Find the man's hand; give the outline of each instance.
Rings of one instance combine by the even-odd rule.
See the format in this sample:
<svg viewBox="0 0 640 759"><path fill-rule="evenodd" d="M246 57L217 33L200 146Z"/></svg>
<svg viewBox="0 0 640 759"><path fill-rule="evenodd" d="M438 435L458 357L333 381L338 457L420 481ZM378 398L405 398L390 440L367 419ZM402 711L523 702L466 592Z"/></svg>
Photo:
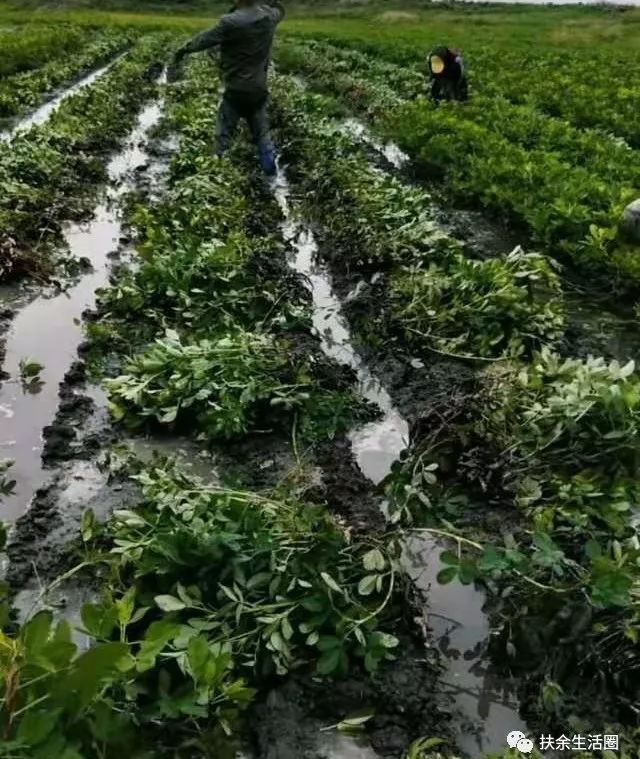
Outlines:
<svg viewBox="0 0 640 759"><path fill-rule="evenodd" d="M167 68L167 81L171 83L176 81L180 74L181 64L187 52L181 47L174 55L172 60Z"/></svg>

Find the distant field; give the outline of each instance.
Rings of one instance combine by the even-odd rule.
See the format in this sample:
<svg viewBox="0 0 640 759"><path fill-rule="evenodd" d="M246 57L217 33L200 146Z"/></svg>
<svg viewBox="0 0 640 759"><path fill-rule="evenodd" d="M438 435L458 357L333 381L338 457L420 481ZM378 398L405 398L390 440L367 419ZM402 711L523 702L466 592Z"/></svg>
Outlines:
<svg viewBox="0 0 640 759"><path fill-rule="evenodd" d="M434 38L445 38L459 44L493 42L511 47L532 44L553 47L583 47L595 44L620 46L640 50L640 9L565 6L561 7L462 5L455 8L433 7L429 8L397 3L334 6L322 3L310 5L297 3L288 3L289 17L284 27L288 32L298 34L330 34L343 39L367 40L382 43L430 44ZM26 10L24 5L0 4L0 21L3 25L15 23L67 20L88 25L110 23L156 27L173 26L187 30L203 28L228 7L225 3L189 4L184 7L168 4L164 10L153 4L114 3L105 10L87 7L90 3L71 3L69 9L44 7L38 2Z"/></svg>
<svg viewBox="0 0 640 759"><path fill-rule="evenodd" d="M299 34L328 34L346 40L365 40L386 45L406 44L417 45L432 44L434 39L444 39L458 45L496 43L511 49L533 45L551 48L579 48L594 45L613 45L634 50L640 49L640 9L617 10L592 7L479 6L470 5L448 8L360 11L319 14L295 12L287 24L287 30Z"/></svg>

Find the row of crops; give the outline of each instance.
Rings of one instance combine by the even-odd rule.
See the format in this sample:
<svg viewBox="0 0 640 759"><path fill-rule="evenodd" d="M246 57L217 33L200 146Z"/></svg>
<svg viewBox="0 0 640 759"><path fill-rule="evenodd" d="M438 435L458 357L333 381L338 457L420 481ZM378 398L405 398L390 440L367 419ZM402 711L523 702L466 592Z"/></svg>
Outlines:
<svg viewBox="0 0 640 759"><path fill-rule="evenodd" d="M505 97L476 96L469 106L435 108L424 100L409 102L422 84L419 74L353 51L315 42L287 41L280 46L279 68L303 75L308 87L330 95L324 99L286 84L281 90L283 134L316 214L321 213L334 267L354 267L361 273L386 272L371 289L369 307L353 314L368 345L396 340L396 345L453 356L528 357L526 363L499 362L477 372L472 381L426 409L415 427L411 451L386 488L396 516L457 535L457 550L443 556L442 582L484 580L493 595L500 634L493 652L527 680L526 707L557 730L585 716L585 692L596 698L607 689L595 721L610 718L633 722L637 641L636 418L638 382L632 361L624 365L594 357L583 362L552 351L564 327L560 282L550 259L517 251L507 256L474 260L461 255L458 244L438 233L418 211L433 205L433 197L376 171L334 121L342 110L363 116L380 137L397 141L419 169L439 168L445 191L526 222L533 243L561 261L568 252L574 265L620 275L620 265L638 250L620 244L616 230L621 203L637 195L635 152L606 134L543 115L533 104L515 105ZM598 235L609 243L596 255L588 243ZM602 222L609 230L596 229L598 196L602 194ZM335 118L322 124L317 116Z"/></svg>
<svg viewBox="0 0 640 759"><path fill-rule="evenodd" d="M39 105L44 99L88 72L109 61L133 42L133 35L125 30L108 30L93 32L83 30L83 37L78 41L72 50L63 50L61 54L34 69L0 77L0 118L9 120L27 113Z"/></svg>
<svg viewBox="0 0 640 759"><path fill-rule="evenodd" d="M634 150L603 129L583 129L581 124L544 114L536 101L514 104L504 92L486 91L479 82L472 102L461 108L449 104L435 110L421 95L425 87L424 73L418 67L398 66L359 52L307 41L282 43L279 58L283 70L300 72L319 90L338 94L348 108L367 116L380 136L393 140L411 155L420 174L443 181L445 191L461 203L481 208L520 227L537 245L582 272L604 273L609 286L637 289L637 257L634 249L620 236L618 226L623 208L639 195L639 170Z"/></svg>
<svg viewBox="0 0 640 759"><path fill-rule="evenodd" d="M81 28L73 25L34 25L34 26L11 28L0 30L0 41L3 51L3 59L0 65L0 77L5 77L11 75L36 69L46 63L69 54L81 43L85 33Z"/></svg>
<svg viewBox="0 0 640 759"><path fill-rule="evenodd" d="M412 620L419 611L402 555L411 536L436 536L444 542L438 583L481 583L488 591L493 630L491 655L505 670L520 677L523 708L535 733L620 734L622 756L631 759L638 746L635 712L638 661L640 552L636 523L640 381L633 362L574 358L567 349L562 260L634 290L633 248L617 237L617 214L636 186L635 151L592 125L545 115L533 97L521 102L506 87L495 97L480 95L464 109L412 99L423 85L418 70L323 42L287 40L281 45L273 88L273 125L301 216L319 236L321 257L340 291L350 290L346 312L365 356L422 366L432 393L413 410L410 446L377 492L352 470L341 483L349 431L375 418L378 411L357 392L353 373L326 357L312 328L313 304L306 285L290 266L292 252L274 196L255 174L254 156L240 144L222 161L211 154L220 84L210 60L193 61L181 82L167 88L158 145L167 134L178 138L157 196L139 188L121 206L138 254L134 264L115 267L111 286L100 294L99 314L87 324L86 362L106 391L115 437L150 435L158 442L173 434L218 455L222 464L201 481L175 460L145 462L122 444L102 451L112 480L135 485L135 497L103 520L88 508L65 555L64 578L38 577L40 583L75 581L91 588L94 598L80 609L82 645L62 613L46 608L19 623L11 609L12 587L0 607L0 757L234 756L234 738L254 737L254 715L269 691L286 677L358 682L351 712L322 715L335 730L366 730L382 757L453 757L456 741L451 726L413 703L395 704L383 678L416 645ZM150 35L139 41L107 30L82 49L84 69L131 45L95 83L65 100L49 121L0 146L0 170L7 178L0 206L0 278L72 272L60 232L65 221L88 216L105 181L107 156L122 145L143 103L157 96L158 62L177 41L170 35ZM437 224L433 210L442 186L458 198L508 216L538 252L475 255ZM434 190L379 168L369 146L344 127L344 116L355 113L406 150L420 178L435 177ZM412 676L436 690L437 668L422 652ZM401 734L401 748L378 737L379 712ZM373 505L363 520L353 515L363 492ZM247 444L255 445L259 466L245 465ZM269 479L275 443L281 462ZM8 486L4 465L0 470L0 491ZM383 496L389 520L377 512Z"/></svg>
<svg viewBox="0 0 640 759"><path fill-rule="evenodd" d="M462 23L457 43L463 50L476 94L504 97L513 103L532 105L539 111L553 117L560 117L580 128L595 128L620 136L636 148L640 142L640 128L634 115L637 111L640 99L637 86L638 62L633 52L620 46L594 45L582 48L565 45L550 48L548 44L523 46L519 44L482 44L471 23L467 29ZM376 63L424 73L426 50L417 44L408 44L399 38L390 44L354 33L353 29L345 28L344 37L337 28L330 34L316 33L309 41L320 39L332 49L335 45L358 58L361 52L375 59Z"/></svg>
<svg viewBox="0 0 640 759"><path fill-rule="evenodd" d="M0 169L3 179L3 190L0 202L0 280L7 280L25 273L41 275L51 270L53 254L59 245L61 222L81 216L91 209L95 201L94 191L97 183L105 178L105 166L108 155L129 132L141 104L154 90L158 54L168 40L161 37L149 37L138 44L91 87L67 98L47 122L18 135L12 140L0 144Z"/></svg>

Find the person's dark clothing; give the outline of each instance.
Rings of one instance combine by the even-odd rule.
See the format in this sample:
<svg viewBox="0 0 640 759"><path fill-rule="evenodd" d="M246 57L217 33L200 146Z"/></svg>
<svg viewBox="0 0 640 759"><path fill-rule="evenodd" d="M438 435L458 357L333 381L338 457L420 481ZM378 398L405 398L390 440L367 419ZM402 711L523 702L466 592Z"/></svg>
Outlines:
<svg viewBox="0 0 640 759"><path fill-rule="evenodd" d="M223 16L215 27L198 35L182 48L182 54L188 54L220 46L221 55L221 67L225 89L237 91L267 91L267 74L276 26L284 18L284 7L279 4L271 6L263 5L254 5L240 8Z"/></svg>
<svg viewBox="0 0 640 759"><path fill-rule="evenodd" d="M247 121L253 140L261 152L261 162L263 152L274 151L270 135L266 93L255 95L249 92L226 90L219 108L216 133L217 153L222 156L229 148L239 121L242 117Z"/></svg>
<svg viewBox="0 0 640 759"><path fill-rule="evenodd" d="M431 82L430 94L432 99L437 102L444 100L456 100L463 101L468 99L468 83L465 75L463 58L458 52L446 47L438 47L430 53L428 59L428 65ZM442 60L444 64L444 69L441 73L434 71L431 66L431 59L435 56Z"/></svg>
<svg viewBox="0 0 640 759"><path fill-rule="evenodd" d="M216 153L221 156L228 150L239 120L243 118L247 121L252 137L258 148L262 167L268 175L276 172L274 148L270 136L267 103L268 95L267 76L275 30L285 14L284 7L276 0L271 5L252 5L236 9L224 15L215 27L196 36L178 52L178 59L188 54L219 47L221 68L225 91L219 108L216 135Z"/></svg>

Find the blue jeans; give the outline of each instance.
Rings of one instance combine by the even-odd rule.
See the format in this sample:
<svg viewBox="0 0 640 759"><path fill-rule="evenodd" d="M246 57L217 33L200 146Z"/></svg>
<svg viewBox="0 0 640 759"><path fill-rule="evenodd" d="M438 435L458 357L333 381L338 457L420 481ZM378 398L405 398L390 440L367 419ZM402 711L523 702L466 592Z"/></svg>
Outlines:
<svg viewBox="0 0 640 759"><path fill-rule="evenodd" d="M266 153L273 154L273 145L270 134L268 111L267 93L262 91L252 92L231 91L227 90L224 94L219 108L216 135L216 147L218 155L222 155L228 150L240 119L244 118L248 125L254 142L257 146L261 156Z"/></svg>

